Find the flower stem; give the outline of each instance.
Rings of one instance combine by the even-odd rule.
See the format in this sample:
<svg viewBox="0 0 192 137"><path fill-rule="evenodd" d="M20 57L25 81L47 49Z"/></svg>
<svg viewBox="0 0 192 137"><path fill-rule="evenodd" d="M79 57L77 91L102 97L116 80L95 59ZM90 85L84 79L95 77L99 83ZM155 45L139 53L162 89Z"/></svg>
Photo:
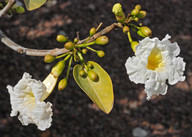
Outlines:
<svg viewBox="0 0 192 137"><path fill-rule="evenodd" d="M72 62L73 57L71 56L70 55L70 60L68 66L66 79L67 77L67 80L69 75L70 69Z"/></svg>
<svg viewBox="0 0 192 137"><path fill-rule="evenodd" d="M56 60L57 59L64 57L69 54L71 53L68 52L59 56L56 56Z"/></svg>
<svg viewBox="0 0 192 137"><path fill-rule="evenodd" d="M95 44L95 41L88 43L84 43L76 46L82 48L83 47L87 47L92 45Z"/></svg>
<svg viewBox="0 0 192 137"><path fill-rule="evenodd" d="M132 40L130 32L127 33L128 37L128 38L130 42L130 43L134 40Z"/></svg>
<svg viewBox="0 0 192 137"><path fill-rule="evenodd" d="M94 52L96 52L98 51L90 47L85 47L88 49Z"/></svg>

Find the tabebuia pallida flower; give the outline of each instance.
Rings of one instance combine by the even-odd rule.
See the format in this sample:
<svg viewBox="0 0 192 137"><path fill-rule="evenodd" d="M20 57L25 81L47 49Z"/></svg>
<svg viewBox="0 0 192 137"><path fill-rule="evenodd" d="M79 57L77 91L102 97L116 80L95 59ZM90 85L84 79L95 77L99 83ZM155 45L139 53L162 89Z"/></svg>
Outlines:
<svg viewBox="0 0 192 137"><path fill-rule="evenodd" d="M160 94L165 95L167 92L168 85L167 87L166 80L171 85L175 84L179 81L183 81L185 80L185 76L183 76L186 64L181 57L176 57L180 54L180 49L177 43L172 43L168 40L171 38L169 35L165 35L167 36L162 40L157 39L159 38L155 38L151 39L148 37L140 41L136 48L135 56L131 57L128 58L125 64L126 69L129 76L129 79L137 84L139 83L144 84L145 84L145 92L147 93L147 97L148 101L153 95L158 95Z"/></svg>

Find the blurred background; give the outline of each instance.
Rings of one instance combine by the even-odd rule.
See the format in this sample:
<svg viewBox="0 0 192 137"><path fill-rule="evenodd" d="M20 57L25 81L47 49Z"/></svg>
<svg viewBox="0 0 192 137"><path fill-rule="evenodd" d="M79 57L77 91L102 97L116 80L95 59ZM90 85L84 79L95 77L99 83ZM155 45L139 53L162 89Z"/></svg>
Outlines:
<svg viewBox="0 0 192 137"><path fill-rule="evenodd" d="M109 115L107 115L101 111L97 107L76 84L71 73L68 85L64 91L60 92L55 89L53 93L47 100L53 103L53 117L52 126L44 132L37 129L36 125L22 126L17 117L10 117L11 108L9 95L6 87L8 84L14 86L22 76L24 72L28 72L36 79L43 80L50 72L51 68L54 64L47 64L43 62L43 57L32 57L19 54L0 43L0 137L137 137L192 137L192 40L192 20L191 16L192 12L192 2L188 0L93 0L50 0L42 7L36 10L26 13L22 15L6 16L0 19L0 27L11 39L25 47L41 49L50 49L64 46L55 40L58 33L66 34L71 40L76 37L76 32L79 31L81 40L85 38L89 35L89 29L98 26L101 21L103 24L102 29L116 21L111 9L115 3L120 2L123 6L125 13L130 13L136 4L141 4L143 10L148 12L147 16L142 22L153 30L153 37L163 38L167 33L172 36L171 42L176 42L180 45L181 51L180 55L187 64L185 74L187 79L183 82L180 82L173 86L169 86L168 93L164 96L159 96L155 97L149 101L146 100L146 95L144 91L144 85L136 84L130 82L124 65L128 57L133 55L131 48L126 35L124 35L121 29L115 30L108 34L110 41L107 46L94 46L95 49L100 49L106 51L106 56L102 59L98 58L95 53L89 52L84 59L96 61L108 72L112 79L114 87L115 100L113 109ZM133 34L133 40L138 40L142 38Z"/></svg>

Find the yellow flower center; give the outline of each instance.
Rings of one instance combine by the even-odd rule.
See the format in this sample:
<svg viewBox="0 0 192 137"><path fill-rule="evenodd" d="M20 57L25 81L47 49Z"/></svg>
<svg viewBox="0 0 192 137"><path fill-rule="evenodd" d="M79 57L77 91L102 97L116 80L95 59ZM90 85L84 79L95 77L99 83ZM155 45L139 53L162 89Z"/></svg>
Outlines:
<svg viewBox="0 0 192 137"><path fill-rule="evenodd" d="M162 62L162 58L161 51L157 48L153 48L150 55L149 55L148 59L148 63L147 67L149 70L162 71L163 67L164 67L164 63Z"/></svg>

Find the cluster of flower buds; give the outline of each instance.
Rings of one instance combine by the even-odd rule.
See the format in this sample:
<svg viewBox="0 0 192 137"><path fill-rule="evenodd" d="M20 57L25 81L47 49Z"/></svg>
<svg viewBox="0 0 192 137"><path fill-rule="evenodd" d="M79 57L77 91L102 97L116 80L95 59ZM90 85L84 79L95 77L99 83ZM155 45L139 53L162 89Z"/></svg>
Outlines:
<svg viewBox="0 0 192 137"><path fill-rule="evenodd" d="M22 14L26 11L25 10L22 6L17 5L19 4L14 4L7 12L8 15L12 15L13 13ZM7 0L3 2L0 2L0 10L1 10L7 5L8 1Z"/></svg>
<svg viewBox="0 0 192 137"><path fill-rule="evenodd" d="M137 41L133 41L131 37L131 33L130 30L132 30L138 34L140 36L145 38L146 37L150 37L152 34L152 32L150 28L146 26L143 26L142 23L138 24L138 21L146 17L147 12L143 10L141 10L141 5L136 5L134 9L132 10L130 14L126 15L128 16L126 17L122 9L122 7L120 3L118 3L114 5L112 10L116 17L117 21L121 23L123 26L123 32L128 35L128 38L131 44L131 46L134 52L135 52L135 47L136 47L138 43Z"/></svg>
<svg viewBox="0 0 192 137"><path fill-rule="evenodd" d="M99 45L104 45L108 44L109 40L107 36L100 36L94 39L93 38L99 28L99 26L97 29L94 27L90 29L89 33L89 37L85 40L81 42L79 42L79 38L78 36L72 41L69 40L66 36L62 35L57 35L56 39L59 43L63 43L64 44L64 48L68 50L68 52L58 56L47 55L43 58L46 63L50 63L56 60L57 59L59 59L64 58L56 64L55 67L52 68L52 73L55 77L59 77L63 71L67 60L70 59L67 72L66 77L59 81L58 88L60 90L63 90L67 85L68 78L71 65L73 60L78 63L81 64L82 68L79 72L79 75L82 77L87 77L93 81L98 81L98 76L96 71L92 70L95 67L90 63L84 60L83 55L87 54L88 50L95 52L97 55L97 56L101 58L105 56L105 52L101 50L96 50L89 46L91 46L96 44Z"/></svg>

